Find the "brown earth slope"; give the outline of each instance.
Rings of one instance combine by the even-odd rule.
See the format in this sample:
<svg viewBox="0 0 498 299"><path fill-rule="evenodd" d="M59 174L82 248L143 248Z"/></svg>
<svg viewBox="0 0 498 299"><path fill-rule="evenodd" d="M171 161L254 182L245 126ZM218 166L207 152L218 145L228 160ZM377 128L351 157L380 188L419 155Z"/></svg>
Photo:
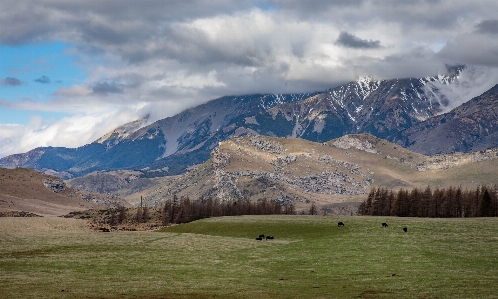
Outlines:
<svg viewBox="0 0 498 299"><path fill-rule="evenodd" d="M58 216L66 214L72 211L84 210L94 208L102 208L126 203L111 195L106 195L91 194L79 191L66 187L64 182L58 178L42 174L34 170L21 168L13 169L8 169L0 168L0 212L9 215L11 211L23 211L32 213L43 216Z"/></svg>

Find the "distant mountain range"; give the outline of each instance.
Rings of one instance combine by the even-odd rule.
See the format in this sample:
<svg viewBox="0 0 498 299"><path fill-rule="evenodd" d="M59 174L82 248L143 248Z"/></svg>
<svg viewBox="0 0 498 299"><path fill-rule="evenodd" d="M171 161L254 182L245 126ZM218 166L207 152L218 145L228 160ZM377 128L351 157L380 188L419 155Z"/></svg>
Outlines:
<svg viewBox="0 0 498 299"><path fill-rule="evenodd" d="M294 137L322 143L347 134L367 133L398 144L421 154L432 154L459 151L464 152L498 146L498 124L496 117L498 90L496 86L484 94L445 114L441 114L451 101L440 92L441 85L454 84L458 77L454 74L447 76L377 81L367 77L321 93L232 96L219 98L148 125L144 126L145 120L138 120L120 127L90 144L74 149L58 147L41 147L25 153L13 155L0 159L0 167L12 168L19 167L31 168L68 178L81 176L92 172L124 169L141 170L142 177L155 177L182 173L191 166L203 163L209 158L212 150L221 142L234 137L252 134L276 137Z"/></svg>

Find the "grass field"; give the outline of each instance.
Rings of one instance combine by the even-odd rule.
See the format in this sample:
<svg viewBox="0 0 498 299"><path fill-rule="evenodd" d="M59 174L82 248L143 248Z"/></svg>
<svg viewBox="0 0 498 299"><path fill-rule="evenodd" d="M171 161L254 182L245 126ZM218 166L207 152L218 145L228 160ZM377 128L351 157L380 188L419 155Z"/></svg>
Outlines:
<svg viewBox="0 0 498 299"><path fill-rule="evenodd" d="M167 228L160 232L123 232L101 233L89 231L82 220L55 218L0 218L0 298L278 298L498 298L498 219L431 219L380 217L266 216L212 218ZM275 240L255 241L258 234L274 235ZM337 227L337 221L343 221L346 227ZM389 228L381 228L381 222L388 222ZM405 225L408 229L407 234L401 230Z"/></svg>

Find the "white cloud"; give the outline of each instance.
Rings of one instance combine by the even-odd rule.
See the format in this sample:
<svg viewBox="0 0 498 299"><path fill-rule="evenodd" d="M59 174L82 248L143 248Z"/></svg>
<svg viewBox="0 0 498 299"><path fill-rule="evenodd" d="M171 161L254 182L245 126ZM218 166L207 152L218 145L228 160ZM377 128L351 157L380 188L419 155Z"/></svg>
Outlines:
<svg viewBox="0 0 498 299"><path fill-rule="evenodd" d="M498 71L496 68L488 67L483 67L469 66L462 71L455 84L447 85L446 84L438 85L439 90L450 100L449 106L445 108L445 113L472 99L482 94L498 84Z"/></svg>
<svg viewBox="0 0 498 299"><path fill-rule="evenodd" d="M39 116L33 116L27 125L6 125L0 124L0 157L21 152L26 152L37 147L44 146L59 146L72 148L84 145L93 142L108 132L121 125L144 117L149 111L144 104L130 108L122 109L94 114L78 115L67 117L61 119L50 123L46 121Z"/></svg>

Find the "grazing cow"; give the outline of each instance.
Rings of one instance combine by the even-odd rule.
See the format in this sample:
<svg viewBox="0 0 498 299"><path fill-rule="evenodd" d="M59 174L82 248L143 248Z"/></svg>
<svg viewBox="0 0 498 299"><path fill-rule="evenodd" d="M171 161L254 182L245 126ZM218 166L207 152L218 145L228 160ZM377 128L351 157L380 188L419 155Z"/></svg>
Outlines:
<svg viewBox="0 0 498 299"><path fill-rule="evenodd" d="M382 227L388 227L388 224L386 223L382 223Z"/></svg>
<svg viewBox="0 0 498 299"><path fill-rule="evenodd" d="M338 222L338 227L344 226L344 223L342 222Z"/></svg>
<svg viewBox="0 0 498 299"><path fill-rule="evenodd" d="M275 238L272 236L266 236L266 240L272 240Z"/></svg>
<svg viewBox="0 0 498 299"><path fill-rule="evenodd" d="M256 240L261 241L262 239L262 237L257 237Z"/></svg>
<svg viewBox="0 0 498 299"><path fill-rule="evenodd" d="M109 229L104 227L100 227L99 230L102 232L110 232L110 230Z"/></svg>
<svg viewBox="0 0 498 299"><path fill-rule="evenodd" d="M403 230L405 232L407 232L407 227L404 227Z"/></svg>
<svg viewBox="0 0 498 299"><path fill-rule="evenodd" d="M260 233L259 238L263 238L261 239L265 238L265 235L263 234L261 234Z"/></svg>

